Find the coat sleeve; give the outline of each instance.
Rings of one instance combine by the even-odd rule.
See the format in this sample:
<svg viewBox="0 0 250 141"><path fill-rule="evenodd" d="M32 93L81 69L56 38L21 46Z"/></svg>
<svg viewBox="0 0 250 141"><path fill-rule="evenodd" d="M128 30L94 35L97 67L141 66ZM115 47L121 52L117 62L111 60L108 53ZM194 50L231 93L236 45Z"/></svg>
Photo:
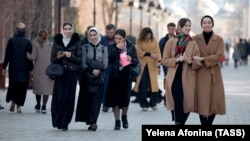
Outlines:
<svg viewBox="0 0 250 141"><path fill-rule="evenodd" d="M34 60L34 62L37 58L38 51L37 46L38 48L38 43L34 42L32 45L32 53L27 52L27 58L30 60Z"/></svg>
<svg viewBox="0 0 250 141"><path fill-rule="evenodd" d="M141 42L137 40L137 44L136 42L137 48L137 56L140 58L142 58L145 54L147 52L143 51L142 46L142 42Z"/></svg>
<svg viewBox="0 0 250 141"><path fill-rule="evenodd" d="M176 62L177 58L171 56L172 52L173 49L171 49L175 46L173 46L175 42L174 39L175 38L170 38L172 39L169 39L167 43L166 43L164 48L163 55L161 62L164 66L168 66L168 67L172 66L172 67L176 66Z"/></svg>
<svg viewBox="0 0 250 141"><path fill-rule="evenodd" d="M217 65L221 58L224 53L224 42L222 38L220 36L217 46L218 46L215 54L212 54L206 57L204 57L204 61L206 65L206 67L211 67Z"/></svg>
<svg viewBox="0 0 250 141"><path fill-rule="evenodd" d="M103 63L105 64L104 67L105 70L108 66L108 51L107 47L103 47L104 50L103 55Z"/></svg>
<svg viewBox="0 0 250 141"><path fill-rule="evenodd" d="M76 53L71 54L71 56L70 60L76 64L81 64L82 62L82 49L80 41L76 43L76 49L77 47L76 52Z"/></svg>
<svg viewBox="0 0 250 141"><path fill-rule="evenodd" d="M12 45L11 39L9 39L7 43L7 45L5 53L4 61L3 65L3 69L7 69L6 68L10 60L11 47Z"/></svg>
<svg viewBox="0 0 250 141"><path fill-rule="evenodd" d="M196 42L194 40L194 47L193 56L192 57L196 56L200 57L200 51L198 46ZM192 64L192 69L199 69L201 67L200 62L193 61Z"/></svg>

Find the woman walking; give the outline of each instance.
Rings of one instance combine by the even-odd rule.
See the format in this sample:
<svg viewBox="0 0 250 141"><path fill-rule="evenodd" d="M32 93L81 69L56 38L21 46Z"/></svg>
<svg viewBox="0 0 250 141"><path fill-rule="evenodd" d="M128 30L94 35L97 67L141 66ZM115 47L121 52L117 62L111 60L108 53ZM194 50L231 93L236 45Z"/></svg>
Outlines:
<svg viewBox="0 0 250 141"><path fill-rule="evenodd" d="M137 77L136 82L134 89L134 91L138 93L138 100L139 104L142 109L142 111L147 111L150 106L153 110L157 110L158 94L159 90L158 81L158 66L160 67L161 54L160 49L158 45L158 43L152 32L151 28L147 27L146 27L144 28L143 28L139 35L139 39L137 41L137 52L138 58L142 65L141 67L142 73ZM150 99L149 101L147 100L148 94L148 90L150 94Z"/></svg>
<svg viewBox="0 0 250 141"><path fill-rule="evenodd" d="M40 113L40 112L44 114L47 113L46 108L47 102L50 94L51 95L52 95L54 83L54 80L50 79L45 73L47 67L50 63L51 52L52 48L52 44L53 43L48 40L48 33L46 29L40 29L38 33L38 35L37 40L33 42L33 46L32 53L27 53L27 58L33 61L34 62L33 75L33 93L35 94L36 98L36 103L35 108L36 112ZM41 104L41 98L42 100L42 107Z"/></svg>
<svg viewBox="0 0 250 141"><path fill-rule="evenodd" d="M200 121L202 125L212 125L213 122L217 114L222 115L226 114L225 99L224 86L221 71L220 64L220 60L224 52L224 43L223 38L216 34L213 30L214 25L214 21L212 17L208 15L201 18L201 25L203 32L195 36L194 39L199 47L201 53L201 57L196 58L201 61L202 67L197 71L196 92L196 111L199 115Z"/></svg>
<svg viewBox="0 0 250 141"><path fill-rule="evenodd" d="M75 96L78 77L81 69L82 57L82 48L80 42L80 38L78 34L73 32L74 28L72 22L67 21L62 24L63 29L63 33L56 34L54 38L54 42L51 54L51 62L64 66L64 72L61 77L55 78L54 82L54 86L52 100L51 108L52 122L53 127L58 127L56 128L61 129L64 131L68 131L68 126L71 121L73 115L75 102Z"/></svg>
<svg viewBox="0 0 250 141"><path fill-rule="evenodd" d="M163 54L162 64L168 67L168 72L166 76L166 81L165 85L166 91L166 106L168 110L173 110L174 116L174 120L176 125L184 125L189 116L190 112L194 112L194 106L196 78L196 70L200 68L200 62L197 60L193 60L194 57L199 57L200 55L199 49L195 41L190 37L189 33L191 29L191 23L190 19L186 18L182 18L178 21L177 28L177 34L176 32L177 37L169 39L165 46Z"/></svg>
<svg viewBox="0 0 250 141"><path fill-rule="evenodd" d="M91 125L87 129L91 131L96 131L97 129L97 122L99 115L100 110L103 97L104 83L104 70L107 68L108 64L108 54L107 47L106 47L101 44L100 45L101 36L97 28L93 27L88 30L88 31L87 35L89 43L84 45L83 46L83 69L81 76L80 90L77 105L75 122L86 122L87 125Z"/></svg>
<svg viewBox="0 0 250 141"><path fill-rule="evenodd" d="M115 33L115 43L110 45L108 48L109 48L109 71L110 69L109 81L105 100L108 107L112 107L113 109L115 120L115 125L114 129L116 130L120 130L121 126L121 119L123 128L127 129L129 126L127 116L130 100L131 89L132 87L131 68L136 66L138 63L137 55L135 46L129 41L126 38L126 34L125 30L121 29L117 29ZM120 109L122 113L120 114Z"/></svg>

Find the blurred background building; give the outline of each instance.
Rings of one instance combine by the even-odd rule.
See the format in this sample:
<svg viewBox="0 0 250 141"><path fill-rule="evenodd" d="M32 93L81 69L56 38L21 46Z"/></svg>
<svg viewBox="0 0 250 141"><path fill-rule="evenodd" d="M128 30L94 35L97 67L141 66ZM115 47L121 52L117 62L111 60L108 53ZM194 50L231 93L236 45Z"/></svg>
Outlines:
<svg viewBox="0 0 250 141"><path fill-rule="evenodd" d="M201 17L208 14L214 17L215 23L214 29L219 34L227 41L235 41L239 38L250 38L250 19L249 0L45 0L0 0L1 3L0 8L0 28L0 62L3 62L3 54L5 50L7 39L13 35L15 24L19 22L25 22L27 29L27 37L33 40L36 36L39 28L47 28L51 38L62 29L60 26L63 21L68 20L73 21L75 27L75 31L83 35L88 25L92 25L96 26L102 34L105 34L105 26L109 23L113 23L119 28L124 28L127 32L128 35L137 38L141 28L148 26L151 27L155 35L158 39L166 34L166 26L168 22L176 22L182 17L187 17L191 19L192 23L192 33L196 34L201 32L200 21Z"/></svg>

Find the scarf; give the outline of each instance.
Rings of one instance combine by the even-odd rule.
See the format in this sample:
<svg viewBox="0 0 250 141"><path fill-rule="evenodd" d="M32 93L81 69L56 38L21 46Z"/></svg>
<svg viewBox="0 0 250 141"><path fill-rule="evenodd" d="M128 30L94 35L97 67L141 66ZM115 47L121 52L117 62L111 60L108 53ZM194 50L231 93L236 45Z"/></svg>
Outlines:
<svg viewBox="0 0 250 141"><path fill-rule="evenodd" d="M175 56L177 56L179 54L183 54L185 50L186 46L188 42L191 38L189 34L179 33L178 35L177 33L178 40L177 45L175 49Z"/></svg>
<svg viewBox="0 0 250 141"><path fill-rule="evenodd" d="M63 35L63 36L62 40L65 47L67 47L67 46L69 43L71 39L71 37L67 37Z"/></svg>

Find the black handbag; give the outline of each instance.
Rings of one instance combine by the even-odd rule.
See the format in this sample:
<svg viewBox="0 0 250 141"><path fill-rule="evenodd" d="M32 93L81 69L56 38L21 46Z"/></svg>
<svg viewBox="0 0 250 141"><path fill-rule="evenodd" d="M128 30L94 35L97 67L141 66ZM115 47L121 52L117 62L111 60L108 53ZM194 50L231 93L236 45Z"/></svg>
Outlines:
<svg viewBox="0 0 250 141"><path fill-rule="evenodd" d="M135 81L137 77L141 72L141 64L139 61L138 64L134 67L132 67L131 72L132 80Z"/></svg>
<svg viewBox="0 0 250 141"><path fill-rule="evenodd" d="M62 65L58 64L55 64L53 63L49 65L46 70L46 74L52 79L54 79L63 75L64 71L64 67Z"/></svg>
<svg viewBox="0 0 250 141"><path fill-rule="evenodd" d="M86 62L87 66L93 69L98 69L99 70L104 68L104 63L96 60L91 59L87 57L86 60Z"/></svg>
<svg viewBox="0 0 250 141"><path fill-rule="evenodd" d="M87 71L87 75L86 73L88 80L89 85L88 87L88 91L91 93L97 93L99 90L100 86L104 84L104 79L101 73L99 76L95 76L91 74L88 72Z"/></svg>

